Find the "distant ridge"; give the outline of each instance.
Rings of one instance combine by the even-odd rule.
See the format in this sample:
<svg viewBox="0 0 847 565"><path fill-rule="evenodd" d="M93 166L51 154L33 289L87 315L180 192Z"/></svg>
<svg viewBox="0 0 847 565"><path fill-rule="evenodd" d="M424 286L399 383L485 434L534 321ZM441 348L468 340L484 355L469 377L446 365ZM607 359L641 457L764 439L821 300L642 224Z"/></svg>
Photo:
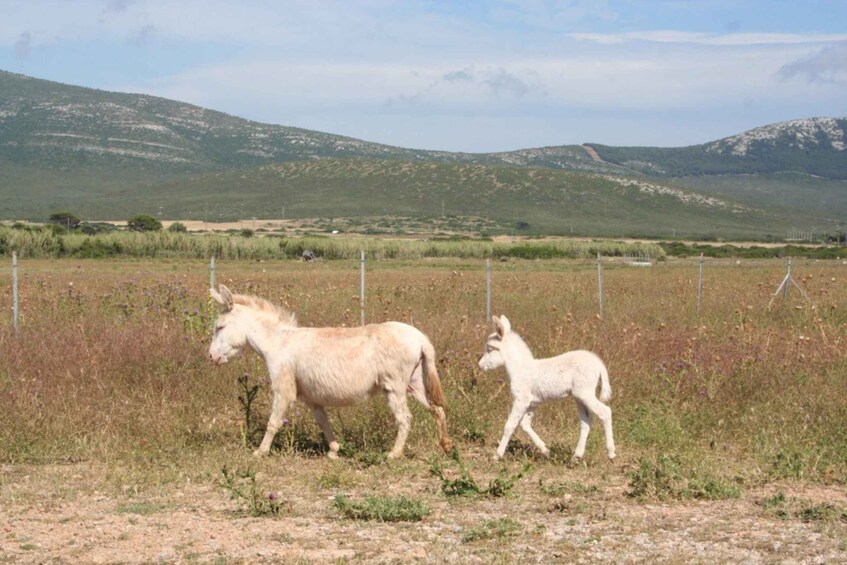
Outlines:
<svg viewBox="0 0 847 565"><path fill-rule="evenodd" d="M798 172L830 179L847 180L847 118L832 118L821 117L787 121L760 127L709 143L679 148L631 147L614 147L588 143L604 161L644 174L676 177L696 175L797 173Z"/></svg>
<svg viewBox="0 0 847 565"><path fill-rule="evenodd" d="M400 148L317 131L255 122L185 103L147 95L110 92L53 82L0 71L0 219L43 219L55 210L70 209L92 217L107 219L143 212L184 219L263 217L285 205L290 215L374 215L426 215L445 206L450 213L492 217L507 226L512 220L543 233L573 232L575 225L589 233L675 233L675 226L685 225L702 234L768 232L811 225L829 225L847 216L847 156L844 118L812 118L774 124L701 145L678 148L616 147L594 144L554 146L493 153L461 153ZM302 165L323 162L319 168Z"/></svg>

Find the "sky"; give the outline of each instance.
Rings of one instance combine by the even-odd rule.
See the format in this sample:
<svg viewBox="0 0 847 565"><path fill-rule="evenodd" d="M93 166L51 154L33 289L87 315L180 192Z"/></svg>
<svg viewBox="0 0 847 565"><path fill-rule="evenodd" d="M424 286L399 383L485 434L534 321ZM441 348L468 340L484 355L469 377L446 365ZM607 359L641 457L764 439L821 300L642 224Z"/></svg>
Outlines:
<svg viewBox="0 0 847 565"><path fill-rule="evenodd" d="M473 152L485 152L590 142L610 145L671 147L704 143L772 123L801 118L847 116L847 0L476 0L458 1L436 0L0 0L0 70L103 90L149 94L186 102L260 122L310 129L409 148Z"/></svg>

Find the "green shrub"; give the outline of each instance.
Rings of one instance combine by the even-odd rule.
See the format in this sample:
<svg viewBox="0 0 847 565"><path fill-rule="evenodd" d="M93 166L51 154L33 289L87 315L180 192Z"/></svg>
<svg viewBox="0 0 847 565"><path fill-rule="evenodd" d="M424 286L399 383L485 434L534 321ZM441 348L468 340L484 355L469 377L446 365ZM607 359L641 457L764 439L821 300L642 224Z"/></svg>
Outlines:
<svg viewBox="0 0 847 565"><path fill-rule="evenodd" d="M462 537L462 541L466 543L487 539L500 539L517 536L523 529L520 523L513 519L508 517L486 521L475 527L468 530Z"/></svg>
<svg viewBox="0 0 847 565"><path fill-rule="evenodd" d="M661 453L653 460L642 457L636 469L627 473L630 489L627 494L632 497L641 499L676 500L690 499L715 500L740 497L740 488L734 484L708 474L704 475L690 470L684 471L678 457Z"/></svg>
<svg viewBox="0 0 847 565"><path fill-rule="evenodd" d="M162 231L162 224L158 220L151 216L141 214L128 219L127 226L130 231L147 232L158 231Z"/></svg>
<svg viewBox="0 0 847 565"><path fill-rule="evenodd" d="M419 521L431 512L426 502L403 496L399 497L381 496L366 496L362 502L351 501L345 494L339 494L335 497L334 506L346 517L356 520L372 520L384 522Z"/></svg>

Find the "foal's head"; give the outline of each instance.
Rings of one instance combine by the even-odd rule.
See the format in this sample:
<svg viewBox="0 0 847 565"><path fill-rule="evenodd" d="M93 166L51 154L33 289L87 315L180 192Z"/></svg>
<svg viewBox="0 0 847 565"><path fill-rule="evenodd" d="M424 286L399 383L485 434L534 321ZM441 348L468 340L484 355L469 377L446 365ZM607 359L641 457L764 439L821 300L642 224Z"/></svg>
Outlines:
<svg viewBox="0 0 847 565"><path fill-rule="evenodd" d="M226 363L229 357L236 356L247 342L248 333L257 329L266 328L280 324L291 327L296 327L297 321L293 314L274 305L264 299L252 296L234 295L225 285L220 285L220 292L210 288L211 297L217 302L221 309L221 313L215 323L215 328L212 342L209 349L209 357L216 364Z"/></svg>
<svg viewBox="0 0 847 565"><path fill-rule="evenodd" d="M509 320L504 316L493 316L492 321L496 331L490 335L486 340L484 352L478 363L479 367L483 370L490 370L505 366L505 361L501 349L504 337L511 332L511 326Z"/></svg>

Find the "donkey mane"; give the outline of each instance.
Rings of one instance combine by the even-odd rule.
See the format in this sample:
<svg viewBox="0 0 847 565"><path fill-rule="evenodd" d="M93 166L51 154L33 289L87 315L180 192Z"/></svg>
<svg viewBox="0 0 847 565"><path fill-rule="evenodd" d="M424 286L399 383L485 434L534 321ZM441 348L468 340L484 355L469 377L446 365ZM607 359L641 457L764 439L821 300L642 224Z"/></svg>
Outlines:
<svg viewBox="0 0 847 565"><path fill-rule="evenodd" d="M245 295L235 294L233 297L233 303L242 305L262 312L266 312L277 316L279 322L287 326L298 327L298 321L294 313L263 298L252 295Z"/></svg>

